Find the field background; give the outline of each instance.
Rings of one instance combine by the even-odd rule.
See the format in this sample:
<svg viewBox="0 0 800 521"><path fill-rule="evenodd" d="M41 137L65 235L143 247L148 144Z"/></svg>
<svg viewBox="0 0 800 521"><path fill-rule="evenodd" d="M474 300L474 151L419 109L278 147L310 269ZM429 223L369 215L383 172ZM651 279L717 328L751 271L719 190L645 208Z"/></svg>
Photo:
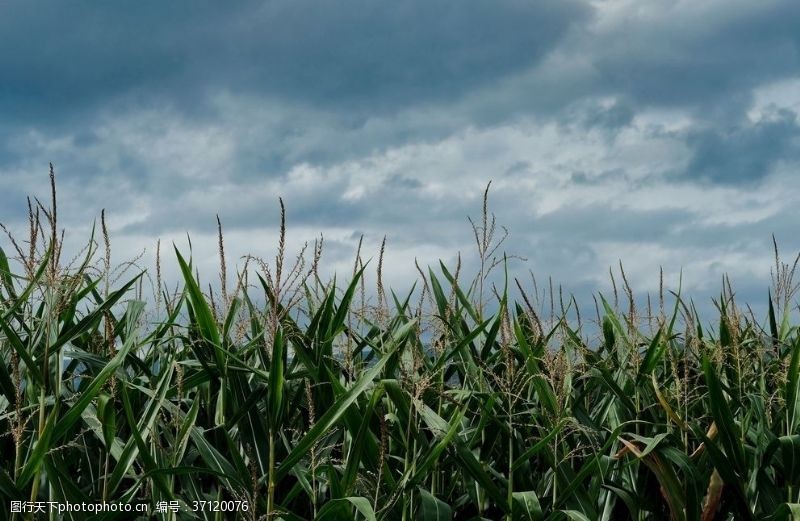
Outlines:
<svg viewBox="0 0 800 521"><path fill-rule="evenodd" d="M318 271L324 245L316 243L298 254L286 252L283 211L274 259L249 257L237 273L228 273L222 225L219 221L219 277L201 286L189 252L163 248L154 271L140 272L133 264L111 266L111 243L103 212L96 232L75 259L63 259L53 170L51 202L30 204L30 227L24 239L7 230L10 251L0 250L0 463L1 519L31 518L8 511L11 501L178 503L181 512L157 514L156 519L232 519L231 512L192 511L205 501L217 501L241 519L363 519L688 520L800 519L800 336L793 320L796 263L782 263L776 246L767 320L758 320L725 280L720 290L715 328L704 327L689 296L663 289L639 305L621 267L611 296L596 295L594 317L581 317L575 300L552 286L507 278L502 234L486 204L473 225L480 272L463 274L460 265L421 267L413 292L399 295L382 285L383 250L371 264L357 254L351 272L323 281ZM161 262L177 262L183 280L161 280ZM73 514L64 519L128 519L127 514ZM365 288L364 270L376 270L376 288Z"/></svg>

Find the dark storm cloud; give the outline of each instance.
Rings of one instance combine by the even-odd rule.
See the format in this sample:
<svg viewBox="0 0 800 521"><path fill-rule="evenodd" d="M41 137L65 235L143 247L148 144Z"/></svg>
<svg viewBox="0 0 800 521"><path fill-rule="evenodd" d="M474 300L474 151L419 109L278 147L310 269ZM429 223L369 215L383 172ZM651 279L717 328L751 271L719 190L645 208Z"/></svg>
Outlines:
<svg viewBox="0 0 800 521"><path fill-rule="evenodd" d="M626 10L605 26L594 27L598 14L578 0L536 2L479 0L463 6L442 0L426 2L377 3L360 0L345 3L279 0L274 2L225 4L206 2L154 4L72 2L68 4L6 2L0 5L1 62L0 109L7 120L58 126L66 115L73 127L94 109L121 110L167 102L185 113L208 116L207 96L217 92L245 93L290 101L337 113L340 124L356 128L364 124L365 118L419 104L446 105L473 91L477 93L461 110L473 121L496 122L531 111L550 114L587 95L625 96L630 102L602 113L587 114L587 124L625 125L634 109L650 106L689 106L715 118L738 117L750 101L753 87L795 73L800 64L799 3L791 1L761 3L699 4L682 8L661 4ZM500 99L493 99L493 87L506 80L509 85ZM580 72L557 64L580 60L588 65ZM560 55L542 68L544 57ZM524 79L533 70L534 79Z"/></svg>
<svg viewBox="0 0 800 521"><path fill-rule="evenodd" d="M770 173L773 166L782 161L800 161L800 127L795 113L784 109L775 118L728 127L717 127L690 131L686 140L687 145L693 150L693 156L686 169L686 175L721 183L745 183L759 180Z"/></svg>
<svg viewBox="0 0 800 521"><path fill-rule="evenodd" d="M588 9L571 0L535 2L479 0L465 6L442 0L417 2L280 1L227 4L212 2L143 3L3 3L0 7L0 30L5 42L0 48L3 80L0 90L0 109L18 119L57 117L61 111L73 112L121 99L145 104L152 98L166 98L189 109L211 91L254 92L329 108L345 107L362 114L409 104L451 99L469 90L531 66L556 44L571 23L585 18Z"/></svg>
<svg viewBox="0 0 800 521"><path fill-rule="evenodd" d="M554 117L614 134L631 123L637 112L652 107L687 107L703 115L704 127L686 136L725 132L728 125L741 124L744 111L751 105L753 88L798 71L798 34L792 21L800 18L800 3L786 1L755 5L746 3L679 9L660 3L615 14L614 21L598 26L604 4L595 9L578 0L537 2L480 0L461 7L446 1L377 4L360 0L344 3L282 0L268 3L246 2L233 6L210 2L147 4L74 2L69 4L3 3L0 7L0 67L0 112L10 133L33 128L48 135L70 132L76 148L94 144L97 121L148 109L174 108L169 117L187 117L200 124L217 123L229 108L209 101L221 93L255 107L267 101L273 113L285 115L250 131L263 137L261 142L237 143L236 174L243 183L254 176L277 175L298 163L329 164L411 142L442 139L469 125L497 125L525 117ZM0 164L13 163L20 152L0 151ZM598 105L592 99L611 96L616 101ZM424 111L412 117L407 112L415 106ZM585 63L576 71L569 63Z"/></svg>
<svg viewBox="0 0 800 521"><path fill-rule="evenodd" d="M609 33L597 35L596 54L592 61L596 69L596 88L623 93L642 105L691 106L701 113L712 114L719 110L729 111L732 106L743 106L749 103L751 90L761 84L795 74L800 66L800 33L797 29L797 22L800 18L800 3L790 0L757 3L747 2L698 2L682 6L674 4L658 4L620 14L620 20Z"/></svg>

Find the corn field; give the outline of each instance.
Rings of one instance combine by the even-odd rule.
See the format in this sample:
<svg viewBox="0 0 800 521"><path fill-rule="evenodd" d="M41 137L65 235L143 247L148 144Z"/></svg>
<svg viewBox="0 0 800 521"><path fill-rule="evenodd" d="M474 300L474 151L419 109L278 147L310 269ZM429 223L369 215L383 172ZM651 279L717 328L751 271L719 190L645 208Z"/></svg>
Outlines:
<svg viewBox="0 0 800 521"><path fill-rule="evenodd" d="M761 320L736 300L729 283L722 286L713 328L706 327L687 296L662 290L653 306L638 302L625 279L619 293L596 299L596 318L577 317L573 299L565 306L557 291L507 277L493 218L487 211L473 224L481 271L471 279L458 265L421 269L413 291L400 295L381 285L383 247L377 263L362 262L359 246L353 271L325 281L320 275L321 242L296 257L285 252L285 224L281 212L281 239L271 260L247 257L235 274L227 272L221 223L219 229L220 274L213 284L201 284L189 251L160 252L155 271L114 270L105 218L76 259L64 260L54 187L52 202L29 204L30 229L24 241L8 230L8 250L0 250L0 485L1 519L90 519L447 520L800 520L800 330L791 323L794 300L793 266L776 261L767 317ZM149 504L149 513L11 512L11 502ZM162 281L160 257L179 266L183 281ZM366 288L365 273L377 270L377 288ZM155 512L157 503L179 507Z"/></svg>

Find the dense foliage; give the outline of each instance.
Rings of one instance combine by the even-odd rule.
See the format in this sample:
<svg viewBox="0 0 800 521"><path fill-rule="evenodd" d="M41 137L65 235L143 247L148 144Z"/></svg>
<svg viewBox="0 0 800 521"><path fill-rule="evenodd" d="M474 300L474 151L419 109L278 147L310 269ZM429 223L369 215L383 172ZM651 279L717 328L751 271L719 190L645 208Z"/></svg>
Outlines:
<svg viewBox="0 0 800 521"><path fill-rule="evenodd" d="M169 292L158 271L152 276L156 297L141 299L146 273L115 284L107 234L71 263L62 263L54 200L50 211L31 208L31 239L17 244L14 259L0 252L0 433L1 518L27 518L32 514L10 514L10 501L122 502L179 502L181 511L155 515L159 519L232 519L231 512L192 511L200 501L237 501L238 519L439 519L624 520L800 519L800 332L789 321L792 298L791 267L778 263L765 328L741 308L727 286L718 301L718 328L705 329L687 300L675 293L639 314L626 282L623 299L599 299L597 334L577 321L571 305L549 317L522 284L497 288L488 283L490 267L504 268L490 259L493 219L475 225L482 268L472 283L460 284L458 270L441 265L420 274L416 289L409 296L365 292L359 259L350 284L321 280L317 272L318 247L311 262L285 266L283 240L273 263L250 258L229 290L223 261L216 293L201 288L191 260L174 251L184 279L178 292ZM130 518L130 514L106 513L92 519ZM63 518L86 519L90 514L72 512Z"/></svg>

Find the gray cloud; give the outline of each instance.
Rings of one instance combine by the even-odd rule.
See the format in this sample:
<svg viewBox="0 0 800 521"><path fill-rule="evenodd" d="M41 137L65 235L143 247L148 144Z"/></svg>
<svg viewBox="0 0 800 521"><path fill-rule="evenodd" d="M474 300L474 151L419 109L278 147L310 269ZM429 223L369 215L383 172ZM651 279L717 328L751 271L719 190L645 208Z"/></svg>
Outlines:
<svg viewBox="0 0 800 521"><path fill-rule="evenodd" d="M17 2L0 4L0 30L7 43L0 48L0 222L24 221L24 194L46 195L47 161L53 161L59 171L62 223L85 225L107 207L118 244L150 244L157 237L214 236L214 215L219 213L234 246L262 248L275 229L278 196L286 201L290 227L307 240L324 230L335 261L346 265L362 232L373 251L385 233L396 282L414 276L413 257L424 264L464 252L464 271L474 270L473 239L466 217L479 215L485 182L494 179L490 203L511 233L507 250L530 259L511 268L517 277L532 269L543 278L552 273L571 292L608 291L607 269L622 258L636 287L651 288L663 263L673 277L683 266L688 286L711 295L722 272L732 272L748 296L761 298L768 281L770 233L789 238L800 187L793 174L800 160L799 100L789 87L758 100L777 81L797 80L800 6L787 0L764 3L715 1L673 4L635 0L521 2L514 0L456 5L445 1L379 4L358 0L348 3L280 1L229 5L207 2L161 5L71 3L67 6Z"/></svg>
<svg viewBox="0 0 800 521"><path fill-rule="evenodd" d="M4 3L0 10L0 28L6 43L0 52L4 76L0 105L5 113L26 120L36 115L42 120L120 100L136 106L165 98L191 112L213 90L263 94L349 112L357 118L418 103L445 101L534 64L560 40L570 23L584 19L589 10L576 1L516 2L475 1L467 8L444 1L405 3L280 1L274 2L247 2L233 6L204 2L140 5L78 3L44 8L36 3Z"/></svg>
<svg viewBox="0 0 800 521"><path fill-rule="evenodd" d="M715 182L734 183L756 181L769 174L775 164L782 161L797 162L800 158L800 128L796 114L788 110L782 110L774 118L728 127L699 129L690 131L686 141L693 151L693 156L687 167L686 174Z"/></svg>
<svg viewBox="0 0 800 521"><path fill-rule="evenodd" d="M691 4L653 4L637 9L620 10L607 25L595 35L596 54L592 59L600 83L613 92L624 92L641 104L690 105L701 113L711 114L720 106L748 103L750 90L762 83L795 74L800 60L800 38L795 23L800 17L800 5L789 0L757 4L746 2L698 2Z"/></svg>
<svg viewBox="0 0 800 521"><path fill-rule="evenodd" d="M622 103L615 103L608 107L592 107L585 112L582 123L588 127L597 127L606 128L612 130L617 130L628 125L632 122L635 115L633 108L626 104Z"/></svg>

